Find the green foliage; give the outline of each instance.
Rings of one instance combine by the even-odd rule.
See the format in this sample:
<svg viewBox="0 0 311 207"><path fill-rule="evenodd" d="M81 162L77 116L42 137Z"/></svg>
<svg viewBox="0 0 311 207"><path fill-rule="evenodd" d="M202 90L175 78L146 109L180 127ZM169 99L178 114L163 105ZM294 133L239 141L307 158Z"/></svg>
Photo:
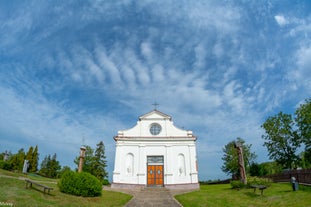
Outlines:
<svg viewBox="0 0 311 207"><path fill-rule="evenodd" d="M37 172L38 168L38 163L39 157L38 150L38 146L35 147L35 149L31 146L28 151L26 155L26 158L25 159L29 161L28 172Z"/></svg>
<svg viewBox="0 0 311 207"><path fill-rule="evenodd" d="M61 178L58 183L58 188L59 186L60 191L65 193L79 196L88 197L100 196L102 193L102 186L99 180L94 176L90 174L85 172L79 173L71 171L66 171Z"/></svg>
<svg viewBox="0 0 311 207"><path fill-rule="evenodd" d="M269 155L270 159L274 160L278 163L285 168L292 169L298 166L300 160L298 154L297 156L297 151L301 144L301 140L297 133L294 129L294 123L291 115L280 112L280 113L274 116L268 118L262 126L265 130L265 134L261 136L265 140L264 144L267 148Z"/></svg>
<svg viewBox="0 0 311 207"><path fill-rule="evenodd" d="M8 164L10 165L5 165L5 166L10 168L5 170L11 170L21 172L23 168L24 161L25 159L29 161L28 164L29 164L28 168L28 172L36 172L37 170L37 165L39 157L38 151L38 147L36 145L35 149L31 146L26 154L23 148L21 148L16 154L8 153L9 157Z"/></svg>
<svg viewBox="0 0 311 207"><path fill-rule="evenodd" d="M12 168L10 163L7 161L0 160L0 169L9 170Z"/></svg>
<svg viewBox="0 0 311 207"><path fill-rule="evenodd" d="M263 170L268 172L267 175L271 175L279 173L281 173L283 170L282 166L281 166L276 162L265 162L260 164L262 167L263 168L265 169Z"/></svg>
<svg viewBox="0 0 311 207"><path fill-rule="evenodd" d="M26 155L25 159L28 160L28 165L29 163L27 171L29 172L29 169L33 167L30 165L32 165L33 151L33 147L31 146L26 154Z"/></svg>
<svg viewBox="0 0 311 207"><path fill-rule="evenodd" d="M97 145L97 146L92 162L92 167L91 174L97 177L99 180L104 181L104 179L108 178L108 173L105 168L107 167L107 163L105 153L105 147L103 142L101 140Z"/></svg>
<svg viewBox="0 0 311 207"><path fill-rule="evenodd" d="M250 176L258 176L262 177L263 176L270 175L282 172L282 167L275 162L264 162L264 163L257 164L259 163L253 163L251 164L249 172Z"/></svg>
<svg viewBox="0 0 311 207"><path fill-rule="evenodd" d="M92 168L93 156L94 151L90 146L86 145L87 146L83 146L86 148L85 155L83 163L83 167L82 170L83 172L87 172L91 173L92 172ZM77 156L74 161L74 163L78 166L79 166L79 162L80 158L81 157Z"/></svg>
<svg viewBox="0 0 311 207"><path fill-rule="evenodd" d="M57 177L60 178L61 178L64 173L68 171L71 171L71 168L68 166L63 166L59 172L58 173Z"/></svg>
<svg viewBox="0 0 311 207"><path fill-rule="evenodd" d="M299 133L302 138L304 143L305 143L306 149L311 149L311 99L305 101L305 103L300 105L300 106L296 111L295 113L296 117L295 116L296 125L297 125L299 129Z"/></svg>
<svg viewBox="0 0 311 207"><path fill-rule="evenodd" d="M306 151L301 153L301 167L305 169L307 169L311 168L311 149L307 149Z"/></svg>
<svg viewBox="0 0 311 207"><path fill-rule="evenodd" d="M245 168L248 168L250 163L256 158L256 154L251 152L251 145L249 145L245 144L245 142L242 138L238 138L234 141L232 141L227 144L223 149L224 154L222 158L224 162L223 166L221 168L223 172L236 176L239 176L239 172L238 157L237 150L235 147L235 143L238 142L242 145L244 162Z"/></svg>
<svg viewBox="0 0 311 207"><path fill-rule="evenodd" d="M89 146L85 146L86 149L85 154L82 171L87 172L93 175L99 179L102 183L108 183L104 180L108 178L108 172L106 171L107 163L105 153L105 148L104 144L101 140L97 145L97 147L94 154L94 150ZM74 161L74 162L78 167L80 157L76 157Z"/></svg>
<svg viewBox="0 0 311 207"><path fill-rule="evenodd" d="M302 103L298 109L297 109L295 113L296 117L295 118L296 124L298 128L298 132L305 146L305 153L303 159L303 167L307 168L311 168L311 99L308 100L307 99L303 105Z"/></svg>
<svg viewBox="0 0 311 207"><path fill-rule="evenodd" d="M61 167L58 160L57 162L56 156L56 152L52 157L52 159L50 155L49 155L45 157L41 164L41 168L39 172L40 175L51 178L56 178L58 175L59 171L61 168Z"/></svg>
<svg viewBox="0 0 311 207"><path fill-rule="evenodd" d="M102 182L103 185L109 185L110 183L108 179L103 179Z"/></svg>
<svg viewBox="0 0 311 207"><path fill-rule="evenodd" d="M25 158L25 156L26 156L23 148L21 148L18 152L18 153L11 156L10 157L9 161L11 168L10 170L12 170L20 172L22 171L23 166Z"/></svg>
<svg viewBox="0 0 311 207"><path fill-rule="evenodd" d="M230 184L232 188L233 189L240 189L245 187L244 183L239 180L232 180L231 182L230 180Z"/></svg>
<svg viewBox="0 0 311 207"><path fill-rule="evenodd" d="M38 150L38 146L36 145L35 149L33 151L31 159L29 162L30 166L29 168L29 172L37 172L38 168L39 155Z"/></svg>
<svg viewBox="0 0 311 207"><path fill-rule="evenodd" d="M292 169L297 167L310 168L311 166L311 99L305 100L305 103L300 105L295 112L295 119L293 119L291 115L287 114L280 113L274 116L268 118L262 126L265 130L265 134L261 137L267 141L263 145L267 147L270 158L274 160L284 168L288 169ZM299 157L298 150L302 144L304 144L305 150Z"/></svg>
<svg viewBox="0 0 311 207"><path fill-rule="evenodd" d="M254 176L249 177L247 179L248 181L247 186L250 187L252 185L264 185L268 187L271 186L272 182L272 180L267 178L262 178Z"/></svg>

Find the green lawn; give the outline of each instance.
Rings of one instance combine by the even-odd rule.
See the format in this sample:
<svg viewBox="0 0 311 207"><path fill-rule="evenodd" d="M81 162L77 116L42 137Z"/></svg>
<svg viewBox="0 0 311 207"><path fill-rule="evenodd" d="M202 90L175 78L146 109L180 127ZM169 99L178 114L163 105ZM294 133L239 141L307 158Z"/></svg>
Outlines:
<svg viewBox="0 0 311 207"><path fill-rule="evenodd" d="M101 197L87 197L89 198L75 196L62 193L58 190L57 184L57 180L44 178L40 180L37 176L35 181L54 188L55 189L51 191L51 195L44 194L40 188L36 189L25 189L25 181L14 178L0 177L0 206L13 203L14 207L20 206L25 207L42 206L46 207L48 206L55 207L61 206L65 207L86 206L105 206L124 206L133 196L122 193L109 191L104 190ZM0 169L0 176L3 175L11 176L11 173L5 172ZM14 174L14 177L23 177L23 175ZM29 178L34 180L32 176Z"/></svg>
<svg viewBox="0 0 311 207"><path fill-rule="evenodd" d="M205 206L212 207L224 207L228 206L233 207L265 207L269 206L274 207L281 207L285 206L292 207L311 207L311 187L299 186L300 190L293 192L290 184L286 184L274 183L269 188L265 189L261 197L260 192L258 189L255 194L253 189L247 189L235 190L230 188L232 187L228 184L214 185L201 185L200 190L185 194L174 196L184 207L201 207Z"/></svg>

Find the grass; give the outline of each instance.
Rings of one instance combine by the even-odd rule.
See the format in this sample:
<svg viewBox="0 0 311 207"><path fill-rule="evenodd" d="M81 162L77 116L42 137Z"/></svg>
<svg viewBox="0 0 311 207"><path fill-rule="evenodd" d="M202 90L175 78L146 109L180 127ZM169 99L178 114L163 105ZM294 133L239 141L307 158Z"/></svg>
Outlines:
<svg viewBox="0 0 311 207"><path fill-rule="evenodd" d="M40 188L35 187L30 189L26 189L24 181L16 178L20 177L25 177L24 175L0 170L0 175L13 176L15 178L9 177L0 177L0 206L4 204L13 204L14 207L21 206L25 207L40 206L49 207L47 206L59 207L63 206L64 207L88 206L92 207L101 206L124 206L133 196L122 193L104 190L101 197L82 197L65 194L59 191L57 184L57 180L55 179L42 178L34 176L28 176L28 178L35 180L38 182L53 188L50 194L44 194Z"/></svg>
<svg viewBox="0 0 311 207"><path fill-rule="evenodd" d="M255 194L253 189L247 189L235 190L231 189L230 184L208 185L201 185L200 190L185 194L174 196L184 207L206 207L204 206L213 207L224 207L228 206L233 207L281 207L285 206L292 207L311 207L311 187L299 186L299 191L292 191L291 185L289 184L273 183L269 188L265 189L262 197L257 189Z"/></svg>

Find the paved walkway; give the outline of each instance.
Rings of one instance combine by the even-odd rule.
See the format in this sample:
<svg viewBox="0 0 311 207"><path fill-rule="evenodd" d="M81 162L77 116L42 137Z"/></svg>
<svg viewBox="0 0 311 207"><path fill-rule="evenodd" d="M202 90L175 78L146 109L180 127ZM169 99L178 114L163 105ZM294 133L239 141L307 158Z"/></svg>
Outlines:
<svg viewBox="0 0 311 207"><path fill-rule="evenodd" d="M122 192L133 195L133 198L124 206L127 207L182 207L182 206L174 197L174 195L190 192L189 190L171 190L164 188L153 188L131 189L109 189L105 188L106 190L110 190Z"/></svg>

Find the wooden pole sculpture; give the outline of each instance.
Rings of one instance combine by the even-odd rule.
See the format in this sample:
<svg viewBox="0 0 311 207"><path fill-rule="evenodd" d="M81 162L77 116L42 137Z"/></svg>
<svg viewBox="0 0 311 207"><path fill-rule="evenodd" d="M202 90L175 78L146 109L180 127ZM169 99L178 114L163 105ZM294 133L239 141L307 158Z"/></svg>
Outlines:
<svg viewBox="0 0 311 207"><path fill-rule="evenodd" d="M81 146L80 151L80 158L79 162L78 171L79 173L82 172L83 164L84 159L85 155L86 148L83 146Z"/></svg>
<svg viewBox="0 0 311 207"><path fill-rule="evenodd" d="M245 170L244 161L243 154L243 150L241 144L242 143L236 142L235 143L235 148L237 149L238 157L238 161L240 174L241 178L241 182L246 185L247 183L247 179Z"/></svg>

